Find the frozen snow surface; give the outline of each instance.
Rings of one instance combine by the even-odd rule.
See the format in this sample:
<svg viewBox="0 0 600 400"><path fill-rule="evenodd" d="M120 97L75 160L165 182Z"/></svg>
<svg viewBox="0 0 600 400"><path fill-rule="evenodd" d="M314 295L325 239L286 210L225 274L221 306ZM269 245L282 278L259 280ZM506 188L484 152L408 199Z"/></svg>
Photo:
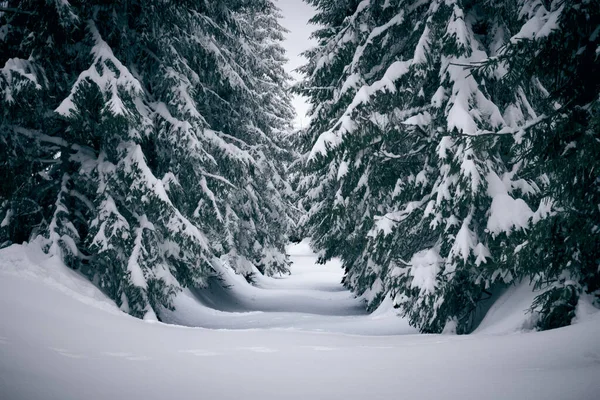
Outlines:
<svg viewBox="0 0 600 400"><path fill-rule="evenodd" d="M220 281L212 282L210 288L183 292L177 299L177 311L167 314L167 320L184 326L137 320L121 312L114 303L78 274L33 246L13 246L0 251L0 400L139 399L465 399L596 399L600 389L600 314L583 303L573 326L546 332L528 332L528 316L524 309L530 303L531 289L525 284L509 289L496 301L473 336L418 335L398 316L387 300L374 314L366 315L360 303L338 284L342 274L339 264L314 265L315 257L304 242L289 249L294 263L291 277L257 279L254 287L246 285L240 277L225 269Z"/></svg>

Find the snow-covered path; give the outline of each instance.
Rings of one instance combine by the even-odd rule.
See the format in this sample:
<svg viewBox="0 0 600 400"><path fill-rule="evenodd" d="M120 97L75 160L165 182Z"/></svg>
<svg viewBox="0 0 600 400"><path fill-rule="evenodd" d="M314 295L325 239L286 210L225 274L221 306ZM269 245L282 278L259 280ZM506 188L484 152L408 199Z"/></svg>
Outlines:
<svg viewBox="0 0 600 400"><path fill-rule="evenodd" d="M213 281L208 289L191 291L187 290L178 296L175 302L177 311L163 315L165 322L178 325L216 329L241 329L274 328L332 332L356 334L383 335L417 333L405 321L397 317L391 305L387 303L374 314L367 314L363 304L341 285L343 271L339 262L334 260L324 265L316 265L317 257L312 253L306 241L296 245L292 245L288 249L292 262L291 275L274 278L258 276L254 286L248 285L242 277L229 271L224 271L221 284Z"/></svg>
<svg viewBox="0 0 600 400"><path fill-rule="evenodd" d="M238 329L192 328L138 320L120 312L114 304L88 282L56 261L22 246L0 250L0 400L139 399L262 399L443 399L595 399L600 389L600 314L591 312L574 326L542 333L478 334L467 336L439 335L349 335L335 332L360 330L360 326L377 326L377 315L357 315L356 302L336 286L333 277L322 280L315 274L329 274L323 269L316 272L297 270L298 277L269 283L277 287L271 300L282 301L288 296L277 292L286 286L296 298L305 301L304 313L293 312L292 304L271 305L279 312L226 313L222 311L206 312L215 325L229 323ZM320 296L343 315L308 314L310 303ZM269 302L258 295L251 303L233 303L231 307L263 309ZM271 329L241 329L250 325L252 317ZM189 296L190 310L206 308ZM389 311L382 311L378 319L387 320ZM376 328L362 328L366 331L382 334ZM322 323L324 332L313 332ZM282 315L286 322L276 322Z"/></svg>

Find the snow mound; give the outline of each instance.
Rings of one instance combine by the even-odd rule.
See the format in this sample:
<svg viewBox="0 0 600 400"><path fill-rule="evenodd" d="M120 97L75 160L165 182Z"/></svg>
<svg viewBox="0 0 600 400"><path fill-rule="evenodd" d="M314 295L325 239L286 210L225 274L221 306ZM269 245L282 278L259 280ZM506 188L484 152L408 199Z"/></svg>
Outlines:
<svg viewBox="0 0 600 400"><path fill-rule="evenodd" d="M90 283L88 279L66 266L58 257L45 254L38 243L34 242L29 244L21 245L14 244L7 248L0 250L0 276L13 276L42 282L49 287L53 288L82 303L114 314L124 315L112 300Z"/></svg>
<svg viewBox="0 0 600 400"><path fill-rule="evenodd" d="M474 333L493 334L507 334L522 331L527 331L534 328L536 321L536 316L528 311L532 304L534 299L539 293L535 293L532 286L527 282L523 282L517 285L509 287L495 302L491 307L482 321Z"/></svg>
<svg viewBox="0 0 600 400"><path fill-rule="evenodd" d="M489 334L508 334L531 331L534 329L537 322L537 315L529 310L535 298L542 292L535 290L531 283L524 281L515 286L510 287L495 301L474 333ZM576 315L571 324L581 323L600 318L600 310L593 306L593 297L585 294L580 297L576 311Z"/></svg>

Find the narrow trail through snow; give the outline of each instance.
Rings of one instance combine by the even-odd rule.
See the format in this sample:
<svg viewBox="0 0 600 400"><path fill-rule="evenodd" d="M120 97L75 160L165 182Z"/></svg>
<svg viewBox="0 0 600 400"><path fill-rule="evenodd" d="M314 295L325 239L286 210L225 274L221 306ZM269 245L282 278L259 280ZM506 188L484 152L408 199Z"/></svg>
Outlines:
<svg viewBox="0 0 600 400"><path fill-rule="evenodd" d="M244 329L271 328L334 332L353 334L385 335L415 333L414 329L397 316L391 304L386 301L376 313L368 314L361 300L345 289L341 283L343 272L339 261L333 260L324 265L316 264L317 256L311 251L307 242L289 246L288 250L292 263L290 275L271 278L257 275L254 286L248 285L242 277L230 271L225 271L220 281L213 280L207 289L186 290L178 296L175 302L176 311L163 314L164 322L178 325L216 329Z"/></svg>

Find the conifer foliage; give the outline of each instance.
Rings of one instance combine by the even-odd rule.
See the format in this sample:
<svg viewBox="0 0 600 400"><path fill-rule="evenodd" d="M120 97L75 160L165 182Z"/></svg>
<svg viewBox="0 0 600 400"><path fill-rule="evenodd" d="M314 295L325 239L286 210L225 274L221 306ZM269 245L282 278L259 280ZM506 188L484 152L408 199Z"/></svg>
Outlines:
<svg viewBox="0 0 600 400"><path fill-rule="evenodd" d="M62 257L68 265L83 272L125 310L136 317L159 318L162 307L172 308L173 295L183 286L202 285L226 263L247 276L258 269L267 275L288 271L284 247L289 219L288 207L282 193L287 184L278 160L287 156L280 143L292 117L281 45L283 29L278 22L278 11L271 1L135 1L19 1L0 2L6 11L0 13L0 171L4 177L0 186L0 246L38 239L49 253Z"/></svg>
<svg viewBox="0 0 600 400"><path fill-rule="evenodd" d="M600 63L600 4L596 1L556 0L467 1L459 0L372 0L356 1L306 0L318 10L313 22L322 25L314 34L319 46L307 52L308 64L302 68L306 78L298 90L310 98L313 120L304 137L307 163L300 187L308 210L303 223L322 259L341 257L346 270L345 285L363 297L372 309L388 294L410 322L424 332L471 332L485 308L485 300L514 283L531 280L539 294L531 307L542 330L569 324L582 293L598 294L599 267L598 129L598 70Z"/></svg>

